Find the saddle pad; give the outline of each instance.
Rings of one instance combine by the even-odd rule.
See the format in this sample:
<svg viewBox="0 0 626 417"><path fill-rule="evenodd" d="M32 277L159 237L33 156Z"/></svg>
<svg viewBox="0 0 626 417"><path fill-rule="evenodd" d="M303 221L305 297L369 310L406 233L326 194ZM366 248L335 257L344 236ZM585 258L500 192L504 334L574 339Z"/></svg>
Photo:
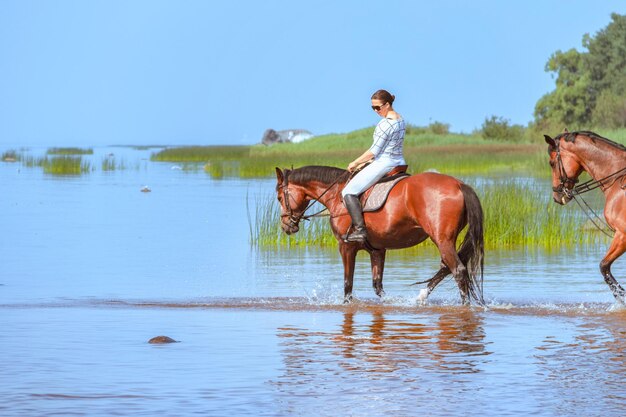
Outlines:
<svg viewBox="0 0 626 417"><path fill-rule="evenodd" d="M411 175L403 175L393 180L375 184L369 193L368 192L364 193L361 199L363 210L363 212L369 212L378 210L383 206L391 189L400 181L410 176Z"/></svg>

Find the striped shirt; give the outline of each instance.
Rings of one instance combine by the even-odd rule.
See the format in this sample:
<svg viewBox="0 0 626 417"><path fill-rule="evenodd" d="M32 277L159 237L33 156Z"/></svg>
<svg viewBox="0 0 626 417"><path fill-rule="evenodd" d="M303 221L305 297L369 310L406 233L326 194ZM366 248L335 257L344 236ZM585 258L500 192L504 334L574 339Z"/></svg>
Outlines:
<svg viewBox="0 0 626 417"><path fill-rule="evenodd" d="M373 135L374 141L369 150L374 154L374 159L379 159L384 158L396 161L400 164L404 164L403 149L403 144L405 133L405 121L401 118L396 120L384 118L377 124Z"/></svg>

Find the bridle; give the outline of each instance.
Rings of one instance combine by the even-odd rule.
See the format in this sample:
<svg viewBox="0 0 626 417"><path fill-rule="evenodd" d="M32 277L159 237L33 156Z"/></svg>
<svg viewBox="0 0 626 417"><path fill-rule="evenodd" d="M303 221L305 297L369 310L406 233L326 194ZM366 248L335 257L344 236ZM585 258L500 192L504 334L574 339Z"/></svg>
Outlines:
<svg viewBox="0 0 626 417"><path fill-rule="evenodd" d="M614 237L611 233L616 231L608 224L605 219L601 218L583 198L581 194L588 192L597 188L603 188L606 184L608 180L612 180L611 185L620 178L623 178L626 173L626 167L598 180L592 179L576 185L580 181L576 178L568 178L561 156L559 143L556 143L556 150L557 167L559 171L559 178L560 184L556 187L552 187L553 192L561 193L565 197L576 202L597 229L609 237ZM572 186L567 187L568 183Z"/></svg>
<svg viewBox="0 0 626 417"><path fill-rule="evenodd" d="M572 178L568 177L568 176L563 163L560 151L560 147L557 142L556 149L556 153L557 167L559 171L559 179L560 183L557 187L552 187L553 192L562 194L568 198L573 198L575 194L579 193L575 189L579 187L574 186L579 182L578 178ZM568 187L568 183L570 186Z"/></svg>
<svg viewBox="0 0 626 417"><path fill-rule="evenodd" d="M317 197L311 199L305 209L299 212L294 211L291 206L291 196L289 192L288 173L291 172L286 170L283 177L283 182L279 187L282 189L284 205L288 213L281 213L281 219L287 217L288 217L289 227L296 227L301 220L309 220L314 217L321 216L319 215L327 209L325 208L311 215L304 215L308 210L334 186L342 180L345 174L341 175L334 181ZM346 171L346 173L350 173Z"/></svg>
<svg viewBox="0 0 626 417"><path fill-rule="evenodd" d="M282 188L284 205L287 210L287 213L281 213L281 219L285 217L289 217L289 227L296 227L299 223L303 216L306 209L301 212L296 214L291 207L290 201L291 197L289 193L287 175L286 171L282 182L284 183L279 186Z"/></svg>
<svg viewBox="0 0 626 417"><path fill-rule="evenodd" d="M558 166L560 184L556 187L551 188L555 192L564 194L566 197L571 199L578 195L591 191L597 188L604 188L608 184L612 185L616 181L626 175L626 167L616 171L600 179L591 179L580 184L576 185L579 181L577 178L572 178L568 177L561 156L559 144L557 142L556 150L557 168ZM567 184L571 184L571 186L567 188Z"/></svg>

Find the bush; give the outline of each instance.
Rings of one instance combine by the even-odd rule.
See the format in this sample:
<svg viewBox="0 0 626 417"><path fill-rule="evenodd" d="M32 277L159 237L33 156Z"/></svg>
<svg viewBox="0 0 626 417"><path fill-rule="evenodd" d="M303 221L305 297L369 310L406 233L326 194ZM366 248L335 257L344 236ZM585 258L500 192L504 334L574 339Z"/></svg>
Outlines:
<svg viewBox="0 0 626 417"><path fill-rule="evenodd" d="M445 135L449 134L450 125L446 123L436 121L431 123L426 127L409 124L406 125L406 129L405 131L406 135L421 135L426 134Z"/></svg>
<svg viewBox="0 0 626 417"><path fill-rule="evenodd" d="M428 132L428 129L424 127L411 124L406 124L405 129L405 134L408 135L420 135Z"/></svg>
<svg viewBox="0 0 626 417"><path fill-rule="evenodd" d="M445 123L436 121L429 124L428 128L433 134L440 135L445 135L449 134L449 132L450 124Z"/></svg>
<svg viewBox="0 0 626 417"><path fill-rule="evenodd" d="M486 118L481 127L481 135L486 139L512 142L516 141L520 141L523 139L525 130L523 126L519 125L510 125L509 120L504 118L493 115L490 118Z"/></svg>

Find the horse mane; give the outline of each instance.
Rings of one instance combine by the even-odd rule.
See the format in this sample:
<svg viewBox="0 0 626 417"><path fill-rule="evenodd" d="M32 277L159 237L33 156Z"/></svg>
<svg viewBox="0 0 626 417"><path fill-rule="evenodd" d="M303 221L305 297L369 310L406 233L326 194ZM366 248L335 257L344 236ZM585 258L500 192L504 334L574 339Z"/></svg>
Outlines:
<svg viewBox="0 0 626 417"><path fill-rule="evenodd" d="M302 185L310 181L319 181L328 184L338 182L343 175L347 181L346 170L340 168L327 166L305 166L291 170L285 170L285 174L290 182Z"/></svg>
<svg viewBox="0 0 626 417"><path fill-rule="evenodd" d="M601 136L591 131L577 131L573 132L567 132L557 135L553 140L558 141L562 138L566 141L574 143L578 136L585 136L591 139L594 143L597 141L604 143L614 148L624 151L626 151L626 147L607 138Z"/></svg>

